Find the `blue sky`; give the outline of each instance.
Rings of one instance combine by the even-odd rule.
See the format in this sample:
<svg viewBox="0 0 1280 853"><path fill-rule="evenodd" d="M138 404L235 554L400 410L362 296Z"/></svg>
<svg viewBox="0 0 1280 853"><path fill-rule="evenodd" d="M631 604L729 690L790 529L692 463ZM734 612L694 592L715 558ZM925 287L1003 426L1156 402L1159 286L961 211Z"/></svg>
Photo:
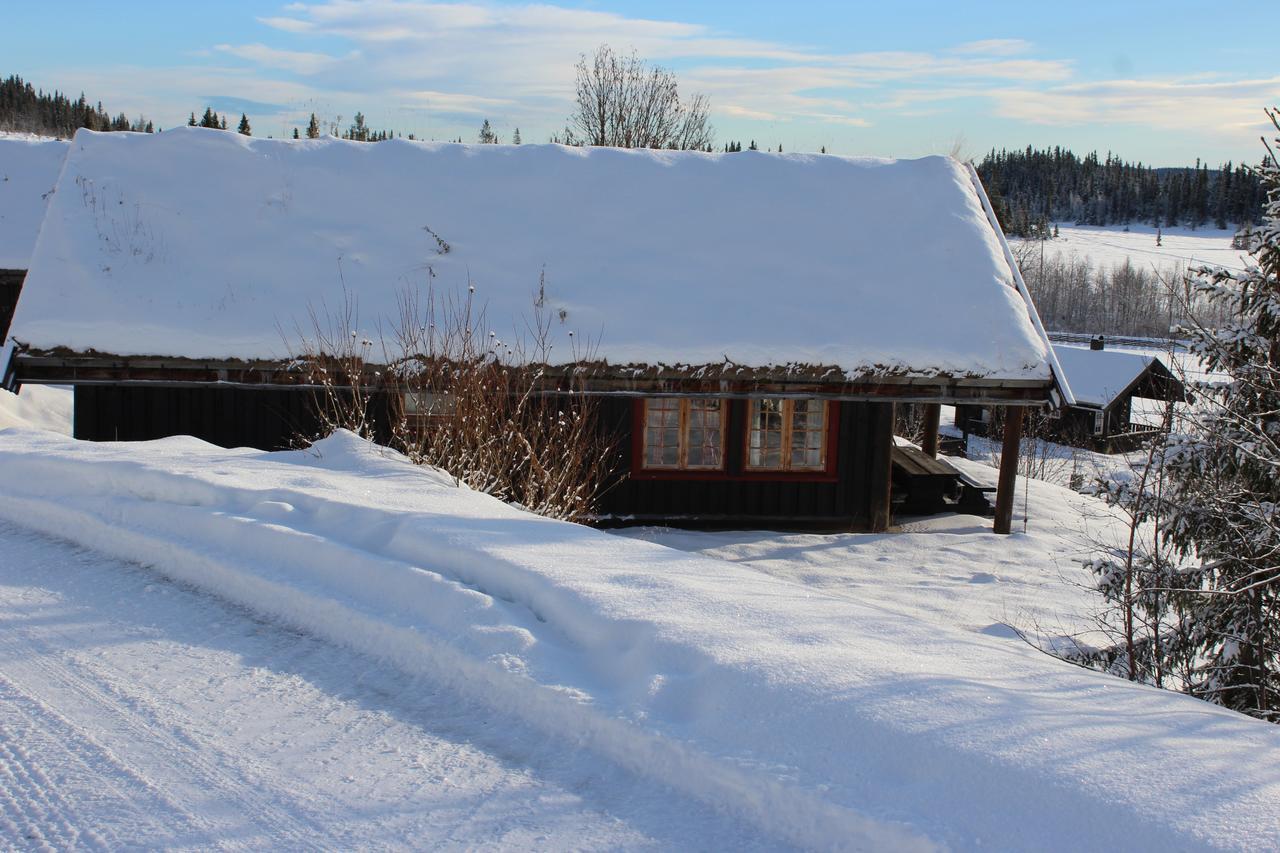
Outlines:
<svg viewBox="0 0 1280 853"><path fill-rule="evenodd" d="M0 36L1 74L17 73L39 87L85 92L114 111L144 114L166 127L207 106L249 115L257 135L286 134L314 111L325 121L347 124L359 109L373 125L430 138L474 138L482 119L489 118L505 141L517 126L526 141L544 141L569 115L574 60L604 42L676 69L684 89L709 95L718 139L755 140L763 147L899 157L952 151L975 157L990 148L1060 144L1080 151L1096 149L1159 165L1260 159L1264 106L1280 104L1280 70L1262 18L1271 16L1268 2L947 3L683 3L677 2L427 3L410 0L328 0L294 3L234 1L214 3L154 2L10 4Z"/></svg>

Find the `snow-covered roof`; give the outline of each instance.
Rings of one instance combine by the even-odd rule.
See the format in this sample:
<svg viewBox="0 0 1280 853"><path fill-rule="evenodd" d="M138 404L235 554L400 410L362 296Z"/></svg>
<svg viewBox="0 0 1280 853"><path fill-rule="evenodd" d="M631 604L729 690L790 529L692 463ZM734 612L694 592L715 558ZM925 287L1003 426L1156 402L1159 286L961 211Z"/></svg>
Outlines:
<svg viewBox="0 0 1280 853"><path fill-rule="evenodd" d="M1157 358L1151 355L1103 349L1097 350L1066 345L1055 344L1053 348L1078 404L1105 408L1137 381Z"/></svg>
<svg viewBox="0 0 1280 853"><path fill-rule="evenodd" d="M67 141L22 134L0 133L0 269L27 269L45 211L47 197L55 184L68 147Z"/></svg>
<svg viewBox="0 0 1280 853"><path fill-rule="evenodd" d="M849 373L1048 380L1048 345L1036 331L968 169L946 156L906 161L752 152L721 154L561 147L253 139L227 132L180 128L159 135L78 133L47 216L12 333L33 347L207 358L279 358L290 350L279 330L310 329L309 308L336 310L348 293L357 298L361 330L373 338L399 316L398 299L408 287L463 293L470 282L499 337L524 329L541 276L545 275L547 304L555 316L554 353L570 353L570 334L599 340L598 355L614 364L836 365Z"/></svg>

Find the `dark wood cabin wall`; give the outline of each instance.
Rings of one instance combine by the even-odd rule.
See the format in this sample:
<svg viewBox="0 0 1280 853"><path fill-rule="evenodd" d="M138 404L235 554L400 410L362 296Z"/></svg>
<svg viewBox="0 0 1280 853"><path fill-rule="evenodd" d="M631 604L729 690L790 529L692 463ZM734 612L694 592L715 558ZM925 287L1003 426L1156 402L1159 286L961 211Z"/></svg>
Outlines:
<svg viewBox="0 0 1280 853"><path fill-rule="evenodd" d="M867 524L869 508L869 485L878 468L871 449L883 444L883 454L888 452L892 422L892 405L860 402L836 402L840 408L837 426L835 480L829 481L742 478L747 400L731 400L726 435L726 477L713 479L679 478L646 479L624 476L632 467L633 398L601 398L598 411L602 429L616 442L618 470L623 475L602 499L600 510L613 523L675 523L693 526L774 525L787 528L860 529Z"/></svg>
<svg viewBox="0 0 1280 853"><path fill-rule="evenodd" d="M76 386L72 429L76 438L100 441L128 441L149 440L176 435L191 435L222 447L253 447L267 451L297 446L324 431L315 392L308 389L260 389L191 387L100 386ZM385 395L375 395L370 404L375 434L385 439L389 432L389 405Z"/></svg>
<svg viewBox="0 0 1280 853"><path fill-rule="evenodd" d="M0 269L0 345L7 339L9 330L16 308L17 303L26 274L26 270ZM0 363L0 370L4 369L4 365Z"/></svg>

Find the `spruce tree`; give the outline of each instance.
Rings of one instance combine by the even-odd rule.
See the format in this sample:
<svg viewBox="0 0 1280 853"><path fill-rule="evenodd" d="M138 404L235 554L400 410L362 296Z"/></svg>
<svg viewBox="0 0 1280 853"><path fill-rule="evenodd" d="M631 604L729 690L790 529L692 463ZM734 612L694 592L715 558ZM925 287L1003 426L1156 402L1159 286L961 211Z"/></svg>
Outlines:
<svg viewBox="0 0 1280 853"><path fill-rule="evenodd" d="M188 126L193 127L197 126L198 123L195 116L194 112L192 112L188 122Z"/></svg>
<svg viewBox="0 0 1280 853"><path fill-rule="evenodd" d="M514 132L512 139L512 145L518 145L522 144L521 134L519 128L517 127Z"/></svg>
<svg viewBox="0 0 1280 853"><path fill-rule="evenodd" d="M498 138L496 134L493 130L487 117L483 122L478 137L478 141L483 144L494 144L498 142Z"/></svg>
<svg viewBox="0 0 1280 853"><path fill-rule="evenodd" d="M238 125L237 132L242 135L248 136L252 135L249 121L246 114L242 113L242 116Z"/></svg>
<svg viewBox="0 0 1280 853"><path fill-rule="evenodd" d="M320 126L316 115L312 112L306 131L306 137L309 139L315 139L320 137Z"/></svg>
<svg viewBox="0 0 1280 853"><path fill-rule="evenodd" d="M1171 480L1170 519L1165 528L1168 539L1188 563L1177 595L1191 630L1185 632L1196 662L1186 689L1192 694L1247 714L1280 723L1280 519L1280 288L1280 170L1272 148L1257 173L1266 194L1263 223L1251 238L1252 262L1242 271L1203 267L1193 275L1196 294L1225 309L1232 320L1217 330L1195 325L1190 331L1192 352L1200 358L1206 371L1228 379L1198 383L1192 428L1172 442L1167 467ZM1280 149L1280 111L1267 111L1277 131L1276 146Z"/></svg>
<svg viewBox="0 0 1280 853"><path fill-rule="evenodd" d="M292 132L292 139L296 140L300 138L299 130L295 127Z"/></svg>

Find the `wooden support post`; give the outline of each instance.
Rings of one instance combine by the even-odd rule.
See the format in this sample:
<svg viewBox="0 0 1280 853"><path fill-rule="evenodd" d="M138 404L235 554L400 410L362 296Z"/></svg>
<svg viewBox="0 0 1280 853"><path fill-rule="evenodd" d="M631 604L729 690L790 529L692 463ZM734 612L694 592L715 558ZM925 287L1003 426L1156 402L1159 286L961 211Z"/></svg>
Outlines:
<svg viewBox="0 0 1280 853"><path fill-rule="evenodd" d="M874 403L867 406L870 412L869 435L871 446L868 456L868 471L867 484L868 490L869 530L874 533L888 530L891 519L891 495L894 407L894 403Z"/></svg>
<svg viewBox="0 0 1280 853"><path fill-rule="evenodd" d="M1023 408L1014 406L1004 408L1004 433L1000 464L995 512L994 532L998 534L1010 534L1012 527L1012 517L1015 493L1023 413Z"/></svg>
<svg viewBox="0 0 1280 853"><path fill-rule="evenodd" d="M938 454L938 443L940 420L940 404L934 403L924 404L924 432L922 444L922 451L932 458L936 458Z"/></svg>

